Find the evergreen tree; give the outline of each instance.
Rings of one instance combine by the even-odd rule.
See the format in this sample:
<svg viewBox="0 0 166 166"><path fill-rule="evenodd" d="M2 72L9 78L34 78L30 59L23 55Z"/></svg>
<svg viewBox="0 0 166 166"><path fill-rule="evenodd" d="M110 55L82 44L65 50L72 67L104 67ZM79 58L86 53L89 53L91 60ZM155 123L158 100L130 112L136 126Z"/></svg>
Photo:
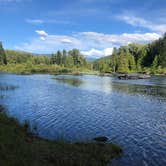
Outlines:
<svg viewBox="0 0 166 166"><path fill-rule="evenodd" d="M2 65L3 64L7 65L7 61L6 54L3 48L2 43L1 41L0 43L0 64Z"/></svg>
<svg viewBox="0 0 166 166"><path fill-rule="evenodd" d="M128 57L128 67L130 71L135 71L136 69L136 65L135 60L133 55L129 54Z"/></svg>
<svg viewBox="0 0 166 166"><path fill-rule="evenodd" d="M67 52L68 51L64 50L62 52L62 63L64 66L66 62Z"/></svg>
<svg viewBox="0 0 166 166"><path fill-rule="evenodd" d="M56 64L58 65L62 65L62 55L60 51L57 51L56 58Z"/></svg>
<svg viewBox="0 0 166 166"><path fill-rule="evenodd" d="M69 67L70 68L74 67L74 61L72 56L70 55L69 54L66 58L65 67Z"/></svg>
<svg viewBox="0 0 166 166"><path fill-rule="evenodd" d="M124 54L120 54L119 59L118 68L118 72L121 73L125 73L129 71L128 65L129 67L128 62L128 60Z"/></svg>
<svg viewBox="0 0 166 166"><path fill-rule="evenodd" d="M159 65L159 56L155 56L155 58L152 64L152 66L155 70Z"/></svg>
<svg viewBox="0 0 166 166"><path fill-rule="evenodd" d="M56 54L52 54L51 57L50 62L51 64L55 64L56 62Z"/></svg>

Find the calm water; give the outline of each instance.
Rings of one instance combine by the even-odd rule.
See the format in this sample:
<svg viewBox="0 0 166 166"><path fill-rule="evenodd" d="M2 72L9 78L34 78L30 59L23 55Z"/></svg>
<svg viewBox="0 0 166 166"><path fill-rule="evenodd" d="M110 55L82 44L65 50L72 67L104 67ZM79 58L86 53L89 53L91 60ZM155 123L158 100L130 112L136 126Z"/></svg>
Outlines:
<svg viewBox="0 0 166 166"><path fill-rule="evenodd" d="M0 103L7 107L9 115L18 118L23 123L26 119L30 122L32 126L37 126L39 135L46 138L53 139L62 137L71 141L79 141L90 140L96 136L108 136L112 142L117 143L123 147L124 153L122 157L114 161L112 165L121 166L166 166L166 77L152 77L151 79L143 80L117 80L116 78L106 77L90 76L86 75L82 76L72 76L34 75L20 76L22 75L0 74L0 87L5 86L11 86L17 88L0 88Z"/></svg>

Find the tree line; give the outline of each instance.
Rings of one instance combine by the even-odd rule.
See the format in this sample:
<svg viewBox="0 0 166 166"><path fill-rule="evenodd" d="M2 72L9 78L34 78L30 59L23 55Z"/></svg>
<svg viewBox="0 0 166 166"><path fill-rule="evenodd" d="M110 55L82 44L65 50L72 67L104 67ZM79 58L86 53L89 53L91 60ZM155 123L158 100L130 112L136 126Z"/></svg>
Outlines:
<svg viewBox="0 0 166 166"><path fill-rule="evenodd" d="M2 43L1 41L0 43L0 65L4 65L3 64L7 65L7 61L6 54L3 48Z"/></svg>
<svg viewBox="0 0 166 166"><path fill-rule="evenodd" d="M98 59L93 62L89 62L81 53L78 49L73 49L69 51L64 50L55 52L51 55L33 55L35 54L20 51L8 50L4 50L1 41L0 44L0 65L5 65L10 64L14 65L21 64L25 64L31 66L36 66L41 64L47 66L51 66L55 65L60 67L69 69L72 68L77 68L92 69L96 71L113 73L112 72L126 73L131 72L145 72L147 71L152 73L159 72L166 72L166 33L163 37L151 43L147 44L139 44L133 43L126 46L122 46L119 48L114 48L112 55Z"/></svg>
<svg viewBox="0 0 166 166"><path fill-rule="evenodd" d="M76 67L88 67L88 62L84 56L82 55L78 49L73 49L67 52L66 50L61 51L63 52L57 51L57 53L51 55L50 62L51 64L55 64L69 68Z"/></svg>
<svg viewBox="0 0 166 166"><path fill-rule="evenodd" d="M93 66L94 70L98 70L101 72L117 72L121 73L132 72L140 72L148 70L153 73L154 72L162 70L165 70L166 66L166 33L163 37L151 43L147 44L137 44L133 43L126 46L122 46L119 48L114 48L113 51L112 55L107 57L102 58L95 61Z"/></svg>
<svg viewBox="0 0 166 166"><path fill-rule="evenodd" d="M88 67L88 62L84 56L82 55L78 49L73 49L69 51L64 50L61 52L62 51L57 51L57 52L51 55L35 55L31 53L20 51L8 50L4 50L1 42L0 44L0 63L1 65L14 64L29 64L36 65L40 64L51 65L55 64L56 65L62 66L67 68L71 68L75 67L79 68L80 67Z"/></svg>

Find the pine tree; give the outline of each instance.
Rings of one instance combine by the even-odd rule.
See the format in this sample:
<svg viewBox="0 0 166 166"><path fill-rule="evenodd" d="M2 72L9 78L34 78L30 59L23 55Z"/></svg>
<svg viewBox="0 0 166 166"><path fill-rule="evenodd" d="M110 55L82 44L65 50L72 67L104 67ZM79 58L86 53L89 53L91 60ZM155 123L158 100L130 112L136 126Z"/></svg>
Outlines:
<svg viewBox="0 0 166 166"><path fill-rule="evenodd" d="M122 52L119 56L118 68L118 72L121 73L125 73L129 71L129 69L128 66L129 68L127 56L124 56L126 55Z"/></svg>
<svg viewBox="0 0 166 166"><path fill-rule="evenodd" d="M64 66L66 62L67 52L65 49L62 51L62 63Z"/></svg>
<svg viewBox="0 0 166 166"><path fill-rule="evenodd" d="M152 64L152 66L155 70L158 66L159 64L159 56L155 56L155 58Z"/></svg>
<svg viewBox="0 0 166 166"><path fill-rule="evenodd" d="M0 42L0 64L3 65L3 64L7 65L7 60L5 52L2 45L2 42Z"/></svg>
<svg viewBox="0 0 166 166"><path fill-rule="evenodd" d="M65 67L69 67L70 68L74 67L74 61L72 56L70 55L69 54L66 58Z"/></svg>
<svg viewBox="0 0 166 166"><path fill-rule="evenodd" d="M56 64L61 65L62 63L62 55L60 51L57 51L56 60Z"/></svg>
<svg viewBox="0 0 166 166"><path fill-rule="evenodd" d="M130 71L135 71L136 69L136 65L135 60L133 55L129 54L128 57L128 64L129 66L128 67Z"/></svg>

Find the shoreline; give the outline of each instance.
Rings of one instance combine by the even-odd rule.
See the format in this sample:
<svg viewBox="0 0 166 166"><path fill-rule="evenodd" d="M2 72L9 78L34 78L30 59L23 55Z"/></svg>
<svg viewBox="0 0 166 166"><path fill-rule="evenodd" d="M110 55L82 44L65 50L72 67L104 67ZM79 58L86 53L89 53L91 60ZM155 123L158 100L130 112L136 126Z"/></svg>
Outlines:
<svg viewBox="0 0 166 166"><path fill-rule="evenodd" d="M48 75L46 74L53 75L92 75L101 76L112 77L120 75L140 75L155 76L165 76L166 78L166 74L151 74L151 73L149 74L137 72L129 73L102 73L97 71L87 72L70 72L64 73L66 72L62 73L64 72L33 72L29 73L23 72L16 72L4 71L0 71L0 74L9 74L24 75L28 75L43 74Z"/></svg>
<svg viewBox="0 0 166 166"><path fill-rule="evenodd" d="M5 108L0 105L0 141L1 139L0 146L0 165L16 165L20 166L24 165L39 166L37 165L44 166L50 166L54 165L59 166L68 166L79 165L84 166L91 165L106 166L113 159L120 156L122 154L122 150L119 146L112 143L100 143L92 141L90 142L85 142L73 143L67 142L63 140L54 140L54 141L41 138L31 133L28 127L28 124L20 125L18 121L14 118L9 117L5 112Z"/></svg>

